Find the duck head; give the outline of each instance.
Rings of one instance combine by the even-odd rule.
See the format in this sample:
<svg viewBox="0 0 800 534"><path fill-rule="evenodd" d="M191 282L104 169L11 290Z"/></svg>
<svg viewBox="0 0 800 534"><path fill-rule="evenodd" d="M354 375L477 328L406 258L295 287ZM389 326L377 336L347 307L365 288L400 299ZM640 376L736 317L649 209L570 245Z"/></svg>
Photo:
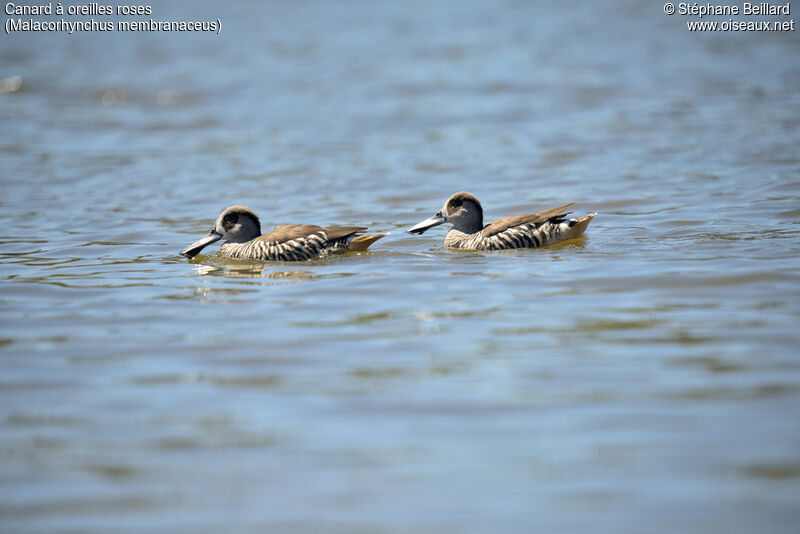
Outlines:
<svg viewBox="0 0 800 534"><path fill-rule="evenodd" d="M440 210L431 217L418 223L406 231L411 234L421 235L430 228L446 223L452 224L454 228L466 233L475 233L483 228L483 211L480 203L475 196L467 192L458 192L449 197Z"/></svg>
<svg viewBox="0 0 800 534"><path fill-rule="evenodd" d="M189 258L196 256L205 247L221 239L233 243L241 243L249 241L261 235L260 221L255 213L247 207L241 206L231 206L222 212L207 235L183 250L180 254Z"/></svg>

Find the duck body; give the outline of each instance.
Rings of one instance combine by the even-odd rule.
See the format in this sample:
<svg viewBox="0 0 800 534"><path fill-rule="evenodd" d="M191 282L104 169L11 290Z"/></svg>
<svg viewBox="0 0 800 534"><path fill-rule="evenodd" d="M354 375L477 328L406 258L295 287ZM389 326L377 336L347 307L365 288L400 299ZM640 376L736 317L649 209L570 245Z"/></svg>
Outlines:
<svg viewBox="0 0 800 534"><path fill-rule="evenodd" d="M467 192L459 192L450 197L439 212L406 231L413 234L421 234L431 228L440 224L449 223L453 225L445 237L444 245L448 247L472 250L498 250L541 247L558 242L581 237L596 213L577 218L568 218L567 208L575 203L570 203L535 213L515 215L502 218L484 226L482 206L475 196Z"/></svg>
<svg viewBox="0 0 800 534"><path fill-rule="evenodd" d="M235 258L271 261L300 261L337 252L343 252L351 250L363 250L358 248L352 248L363 242L365 237L370 237L356 234L365 231L366 227L336 227L332 228L312 225L284 225L275 227L272 231L244 243L226 243L221 246L221 251L223 255Z"/></svg>
<svg viewBox="0 0 800 534"><path fill-rule="evenodd" d="M253 211L243 206L231 206L221 214L208 234L182 251L181 255L192 258L208 245L222 239L226 240L219 250L223 255L234 258L267 261L300 261L322 256L335 252L356 251L363 251L386 234L361 235L368 228L359 226L337 227L328 227L304 224L300 225L281 225L262 235L260 228L260 221Z"/></svg>

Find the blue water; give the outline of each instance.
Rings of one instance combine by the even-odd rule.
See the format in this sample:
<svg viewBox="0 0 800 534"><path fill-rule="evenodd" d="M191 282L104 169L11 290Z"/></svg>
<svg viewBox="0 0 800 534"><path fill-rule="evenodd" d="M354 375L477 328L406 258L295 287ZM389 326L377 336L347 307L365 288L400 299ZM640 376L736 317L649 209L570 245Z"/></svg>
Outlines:
<svg viewBox="0 0 800 534"><path fill-rule="evenodd" d="M664 15L663 5L610 0L602 2L238 2L177 2L153 6L153 20L222 20L221 35L178 33L17 33L0 37L0 528L4 532L653 532L794 532L800 516L800 156L800 38L797 33L687 32L685 17ZM296 263L253 263L219 257L215 245L191 261L176 253L203 235L224 207L243 203L258 213L265 228L287 223L363 225L388 234L367 252ZM575 201L575 215L598 212L584 239L545 249L472 254L443 248L444 226L414 237L402 231L435 212L450 194L464 189L479 197L489 220Z"/></svg>

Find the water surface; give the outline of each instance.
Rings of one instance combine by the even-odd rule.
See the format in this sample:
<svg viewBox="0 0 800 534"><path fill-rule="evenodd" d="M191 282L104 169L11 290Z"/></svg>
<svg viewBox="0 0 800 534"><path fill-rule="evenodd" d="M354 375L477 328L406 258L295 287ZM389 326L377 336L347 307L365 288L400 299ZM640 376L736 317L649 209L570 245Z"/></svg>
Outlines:
<svg viewBox="0 0 800 534"><path fill-rule="evenodd" d="M267 532L793 532L800 517L800 285L800 64L797 33L688 33L681 18L664 16L662 7L613 0L599 3L461 2L236 3L179 2L153 8L156 20L222 19L223 34L17 34L0 38L0 221L0 530L11 532ZM255 263L220 258L212 247L192 261L178 256L229 204L246 204L260 214L264 227L285 223L362 224L389 235L366 252L297 263ZM584 239L546 249L487 253L447 251L442 227L415 238L402 230L433 213L450 194L463 189L478 195L489 219L576 201L575 213L599 212Z"/></svg>

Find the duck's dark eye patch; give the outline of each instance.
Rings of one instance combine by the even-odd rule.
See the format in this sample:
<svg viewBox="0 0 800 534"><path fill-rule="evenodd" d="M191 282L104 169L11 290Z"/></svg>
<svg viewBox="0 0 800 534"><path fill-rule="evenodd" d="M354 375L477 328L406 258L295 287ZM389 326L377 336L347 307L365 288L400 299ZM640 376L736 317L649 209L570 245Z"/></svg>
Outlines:
<svg viewBox="0 0 800 534"><path fill-rule="evenodd" d="M238 215L236 214L229 214L224 217L223 221L224 227L229 228L236 224L236 223L238 219Z"/></svg>
<svg viewBox="0 0 800 534"><path fill-rule="evenodd" d="M463 199L453 199L449 202L448 207L451 209L457 209L461 207L463 203Z"/></svg>

